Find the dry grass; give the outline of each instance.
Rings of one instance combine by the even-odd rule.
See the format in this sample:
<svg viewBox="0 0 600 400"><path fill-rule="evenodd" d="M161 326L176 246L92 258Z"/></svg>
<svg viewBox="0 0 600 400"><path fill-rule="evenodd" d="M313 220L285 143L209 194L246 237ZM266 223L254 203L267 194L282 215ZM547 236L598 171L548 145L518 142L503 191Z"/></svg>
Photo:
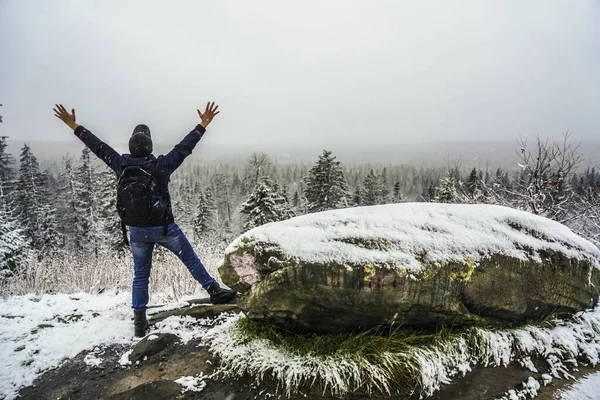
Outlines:
<svg viewBox="0 0 600 400"><path fill-rule="evenodd" d="M130 251L123 254L114 253L110 254L63 256L43 259L39 261L34 257L15 275L0 281L0 294L5 295L11 294L42 293L71 293L80 291L94 293L109 289L130 290L133 278L133 261ZM150 293L162 293L177 299L185 295L193 294L198 290L199 286L182 262L172 254L159 248L154 253L150 285ZM217 269L222 259L223 250L213 246L203 245L197 245L195 249L209 273L220 280Z"/></svg>

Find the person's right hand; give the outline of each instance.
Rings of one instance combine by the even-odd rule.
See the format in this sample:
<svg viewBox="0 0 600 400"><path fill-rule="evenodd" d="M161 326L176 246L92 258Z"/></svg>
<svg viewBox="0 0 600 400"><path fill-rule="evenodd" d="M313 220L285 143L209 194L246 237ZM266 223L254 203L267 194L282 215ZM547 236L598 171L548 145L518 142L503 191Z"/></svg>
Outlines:
<svg viewBox="0 0 600 400"><path fill-rule="evenodd" d="M63 122L74 130L76 129L78 125L76 122L75 110L73 108L70 114L62 104L55 104L55 108L53 108L56 117L62 120Z"/></svg>
<svg viewBox="0 0 600 400"><path fill-rule="evenodd" d="M206 129L208 125L217 114L219 114L219 110L217 112L218 106L217 104L216 107L214 102L210 103L209 101L206 106L205 112L203 113L199 110L197 110L199 115L201 119L201 125Z"/></svg>

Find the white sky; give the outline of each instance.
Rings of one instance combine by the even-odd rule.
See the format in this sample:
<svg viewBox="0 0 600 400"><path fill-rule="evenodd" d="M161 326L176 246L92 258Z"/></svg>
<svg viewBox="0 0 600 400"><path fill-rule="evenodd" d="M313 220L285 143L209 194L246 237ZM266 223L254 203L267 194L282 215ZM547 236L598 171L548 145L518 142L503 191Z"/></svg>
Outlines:
<svg viewBox="0 0 600 400"><path fill-rule="evenodd" d="M196 109L212 99L218 102L222 111L209 130L205 145L257 145L267 150L272 145L309 143L315 145L344 142L351 146L427 141L506 140L537 134L554 137L569 129L577 140L595 140L600 128L600 0L560 1L348 1L88 1L0 0L0 101L5 122L0 131L13 139L76 140L50 110L57 101L77 111L78 121L109 142L126 142L135 124L148 123L156 142L168 143L178 140L198 122Z"/></svg>

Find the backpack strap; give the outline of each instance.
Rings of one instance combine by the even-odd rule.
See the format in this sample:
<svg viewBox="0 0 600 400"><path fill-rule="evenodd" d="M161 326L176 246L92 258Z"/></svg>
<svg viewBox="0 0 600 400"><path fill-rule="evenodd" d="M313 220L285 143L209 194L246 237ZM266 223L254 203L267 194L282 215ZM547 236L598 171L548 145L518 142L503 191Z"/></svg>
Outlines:
<svg viewBox="0 0 600 400"><path fill-rule="evenodd" d="M164 220L163 229L163 236L167 236L168 232L168 223L167 221L168 217L168 213L166 212L164 216L165 222ZM151 164L151 173L152 175L154 180L156 181L155 169L156 165L156 160L153 160Z"/></svg>

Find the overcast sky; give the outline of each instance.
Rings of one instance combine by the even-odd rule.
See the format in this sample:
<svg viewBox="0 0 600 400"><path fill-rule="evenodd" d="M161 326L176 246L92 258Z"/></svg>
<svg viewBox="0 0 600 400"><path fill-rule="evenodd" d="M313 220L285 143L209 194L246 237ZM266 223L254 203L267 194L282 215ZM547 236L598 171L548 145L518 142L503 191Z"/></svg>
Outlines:
<svg viewBox="0 0 600 400"><path fill-rule="evenodd" d="M382 146L407 141L508 140L537 133L554 137L569 129L577 140L595 140L600 132L600 0L562 1L348 1L92 1L0 0L0 112L5 118L0 133L15 139L76 140L67 127L52 115L52 107L56 101L76 110L79 122L108 142L126 142L135 124L148 123L157 142L168 143L178 140L199 121L195 109L214 99L222 111L210 127L204 146L230 144L268 147L284 143L324 145L342 142L359 146L373 143Z"/></svg>

